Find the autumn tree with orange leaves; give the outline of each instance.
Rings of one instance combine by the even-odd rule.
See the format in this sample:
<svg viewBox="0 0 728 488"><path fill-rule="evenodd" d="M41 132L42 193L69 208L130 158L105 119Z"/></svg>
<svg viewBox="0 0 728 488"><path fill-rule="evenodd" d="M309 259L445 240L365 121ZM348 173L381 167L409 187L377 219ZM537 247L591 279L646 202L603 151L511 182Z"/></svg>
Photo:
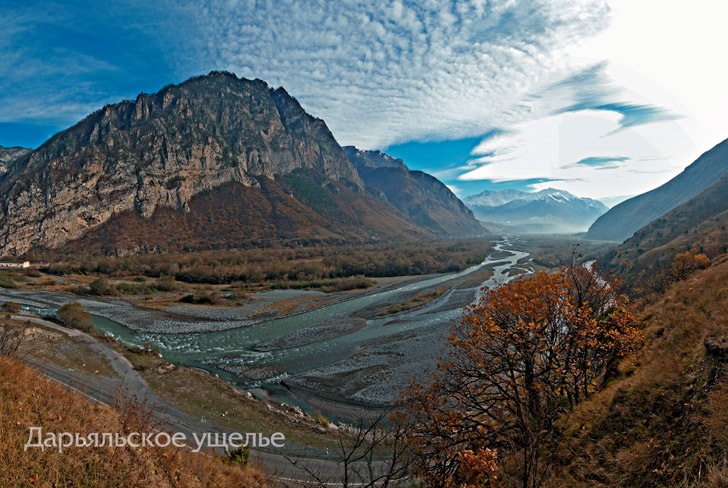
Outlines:
<svg viewBox="0 0 728 488"><path fill-rule="evenodd" d="M556 419L598 388L606 372L622 357L634 351L641 341L641 332L635 328L626 297L619 292L612 280L573 262L555 274L539 273L487 291L477 304L466 308L462 320L454 326L449 339L449 352L441 358L427 385L413 384L402 400L416 421L416 436L419 452L419 473L429 486L541 486L549 471L541 448L552 433Z"/></svg>

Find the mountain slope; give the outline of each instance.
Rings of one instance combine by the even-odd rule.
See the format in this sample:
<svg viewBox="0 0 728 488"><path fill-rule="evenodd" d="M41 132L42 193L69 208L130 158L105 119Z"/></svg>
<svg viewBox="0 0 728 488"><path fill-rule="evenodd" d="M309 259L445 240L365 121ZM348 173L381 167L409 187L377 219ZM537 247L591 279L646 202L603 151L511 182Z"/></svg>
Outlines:
<svg viewBox="0 0 728 488"><path fill-rule="evenodd" d="M521 232L579 232L587 228L596 218L607 210L606 206L595 200L577 197L565 191L548 188L537 192L530 193L517 190L487 191L465 198L464 202L474 213L476 217L484 221L508 225Z"/></svg>
<svg viewBox="0 0 728 488"><path fill-rule="evenodd" d="M143 217L131 210L120 213L82 237L62 245L61 250L74 253L99 253L118 256L143 252L188 252L202 250L268 246L278 242L302 245L336 244L352 242L371 242L394 238L402 240L426 237L426 233L390 210L389 205L353 191L336 182L321 186L322 176L315 176L300 169L274 180L259 178L259 186L246 186L236 182L230 182L193 196L188 203L187 211L161 206L157 207L150 217Z"/></svg>
<svg viewBox="0 0 728 488"><path fill-rule="evenodd" d="M644 281L667 267L677 253L694 248L701 252L706 252L712 256L725 253L728 249L728 173L715 183L696 196L640 229L631 237L608 254L605 260L608 265L618 270L628 282Z"/></svg>
<svg viewBox="0 0 728 488"><path fill-rule="evenodd" d="M409 170L403 162L379 151L362 151L352 146L348 146L343 149L359 172L368 188L372 188L382 193L384 198L416 224L442 237L482 235L486 231L477 221L470 210L445 185L435 178L423 172Z"/></svg>
<svg viewBox="0 0 728 488"><path fill-rule="evenodd" d="M9 167L11 167L14 161L18 160L32 151L32 149L20 147L7 147L0 146L0 174L1 174L7 171Z"/></svg>
<svg viewBox="0 0 728 488"><path fill-rule="evenodd" d="M681 173L663 185L651 191L625 201L615 206L595 222L588 231L586 237L590 239L618 241L623 241L633 235L637 230L698 194L720 179L728 170L728 138L702 155Z"/></svg>
<svg viewBox="0 0 728 488"><path fill-rule="evenodd" d="M427 231L409 222L391 206L379 204L365 192L363 180L322 120L312 117L281 88L274 90L261 81L240 79L229 73L214 72L165 88L153 95L139 95L136 100L107 106L67 130L57 134L35 151L15 161L12 170L0 176L0 193L3 197L0 218L0 254L20 254L34 247L56 247L80 237L116 216L129 214L148 219L160 208L188 212L194 195L234 182L266 192L264 180L276 180L297 170L307 173L330 199L346 206L346 202L360 200L359 215L354 220L333 222L305 202L298 201L314 212L301 211L310 216L308 228L329 228L337 236L325 235L321 238L401 238L406 235L429 235ZM305 198L301 195L289 189L294 198Z"/></svg>
<svg viewBox="0 0 728 488"><path fill-rule="evenodd" d="M712 265L673 285L663 294L638 309L637 316L645 336L645 345L635 356L622 361L607 386L571 411L560 426L563 433L554 446L554 485L568 487L724 487L728 478L728 467L724 461L728 455L728 378L725 373L728 356L728 294L724 285L728 279L728 263L724 256L714 260Z"/></svg>

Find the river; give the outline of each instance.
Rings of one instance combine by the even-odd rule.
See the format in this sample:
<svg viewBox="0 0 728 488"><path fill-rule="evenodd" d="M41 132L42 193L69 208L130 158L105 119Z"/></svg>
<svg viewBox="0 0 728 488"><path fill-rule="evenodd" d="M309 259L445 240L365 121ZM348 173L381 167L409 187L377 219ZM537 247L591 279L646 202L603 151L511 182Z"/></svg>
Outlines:
<svg viewBox="0 0 728 488"><path fill-rule="evenodd" d="M267 389L280 397L280 380L302 375L343 362L356 352L361 352L362 345L380 342L390 336L401 337L411 331L444 329L463 312L460 308L447 308L454 289L424 307L396 315L396 321L389 317L371 319L358 327L343 327L349 323L356 312L375 304L401 296L412 296L412 292L443 284L488 267L493 270L493 275L483 285L490 288L514 278L513 270L519 273L529 273L533 270L528 264L517 264L528 257L528 253L512 249L512 241L507 237L496 243L484 262L457 273L452 273L403 284L383 291L366 294L291 316L227 330L179 334L139 333L101 315L94 315L93 322L98 331L115 337L118 341L131 345L159 348L164 359L173 363L207 370L241 387L252 389ZM256 350L257 345L295 333L300 334L311 329L305 343L272 350ZM335 328L340 322L343 328L336 336L316 338L317 328L323 324L333 324ZM0 293L0 299L22 301L22 297L15 293ZM41 309L25 306L27 310L43 314L54 313L52 309ZM472 290L473 299L477 299L482 292L477 287ZM247 368L255 368L256 375L241 374ZM410 347L403 342L402 347Z"/></svg>

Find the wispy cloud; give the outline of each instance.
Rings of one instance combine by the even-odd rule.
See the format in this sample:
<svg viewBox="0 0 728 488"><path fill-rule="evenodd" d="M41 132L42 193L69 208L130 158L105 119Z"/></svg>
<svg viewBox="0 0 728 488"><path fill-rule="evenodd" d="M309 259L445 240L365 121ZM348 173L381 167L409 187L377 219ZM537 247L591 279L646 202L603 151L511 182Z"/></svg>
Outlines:
<svg viewBox="0 0 728 488"><path fill-rule="evenodd" d="M571 164L562 167L566 169L569 168L588 167L600 170L619 168L619 164L629 160L629 158L621 156L619 157L599 157L591 156L593 157L588 157Z"/></svg>
<svg viewBox="0 0 728 488"><path fill-rule="evenodd" d="M177 58L177 46L171 43L171 31L161 27L173 22L185 23L175 8L166 10L160 5L134 0L100 5L89 0L41 0L29 2L8 2L0 5L0 17L4 21L0 34L0 122L15 123L55 124L61 128L76 121L105 104L131 97L141 91L157 89L171 81L180 81L173 58ZM160 32L169 33L170 37L161 37ZM174 48L165 50L167 43Z"/></svg>
<svg viewBox="0 0 728 488"><path fill-rule="evenodd" d="M313 113L325 119L340 142L367 147L383 147L393 143L416 139L451 139L477 135L506 121L522 121L522 111L515 106L542 81L566 75L570 69L560 56L563 48L606 27L608 20L606 1L532 0L386 2L320 1L274 3L214 1L202 2L197 16L206 27L207 51L199 54L201 71L214 67L228 69L246 77L258 77L287 88Z"/></svg>

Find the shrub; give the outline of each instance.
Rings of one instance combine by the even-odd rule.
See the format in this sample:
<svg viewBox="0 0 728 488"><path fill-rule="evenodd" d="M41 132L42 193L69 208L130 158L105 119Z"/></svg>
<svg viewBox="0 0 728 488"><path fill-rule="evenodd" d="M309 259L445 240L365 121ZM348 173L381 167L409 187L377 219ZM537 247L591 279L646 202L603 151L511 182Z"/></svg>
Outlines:
<svg viewBox="0 0 728 488"><path fill-rule="evenodd" d="M175 280L174 276L164 276L160 279L155 282L155 288L160 291L169 292L174 291L179 289L179 284Z"/></svg>
<svg viewBox="0 0 728 488"><path fill-rule="evenodd" d="M92 318L91 314L87 313L78 302L72 302L63 305L56 313L57 318L66 326L86 331L90 331L92 328Z"/></svg>
<svg viewBox="0 0 728 488"><path fill-rule="evenodd" d="M225 454L222 458L223 462L229 465L234 466L245 466L248 464L250 455L250 446L242 446L236 449L228 451Z"/></svg>
<svg viewBox="0 0 728 488"><path fill-rule="evenodd" d="M112 286L106 278L102 277L92 282L89 286L90 293L101 296L110 294L112 290Z"/></svg>
<svg viewBox="0 0 728 488"><path fill-rule="evenodd" d="M3 303L2 308L3 310L9 313L19 313L22 309L21 305L18 303L10 301Z"/></svg>

